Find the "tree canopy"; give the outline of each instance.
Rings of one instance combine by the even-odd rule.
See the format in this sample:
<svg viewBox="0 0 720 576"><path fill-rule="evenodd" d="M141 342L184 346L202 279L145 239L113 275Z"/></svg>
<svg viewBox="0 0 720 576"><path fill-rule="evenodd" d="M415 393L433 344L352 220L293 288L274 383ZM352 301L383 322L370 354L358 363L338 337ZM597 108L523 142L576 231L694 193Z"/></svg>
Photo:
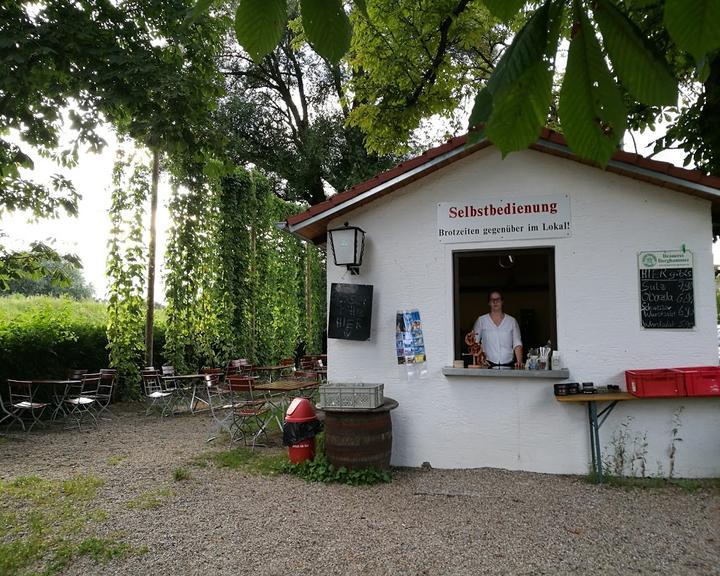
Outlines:
<svg viewBox="0 0 720 576"><path fill-rule="evenodd" d="M8 0L0 9L2 40L0 44L0 173L2 179L0 206L9 209L34 209L43 215L51 215L58 207L74 213L77 198L68 182L59 176L52 192L20 175L19 168L32 168L32 158L24 149L6 138L14 131L23 142L65 165L76 163L81 145L95 152L105 145L96 128L102 119L110 121L119 131L151 147L170 152L205 148L203 139L212 107L223 90L214 59L224 25L221 20L205 15L186 26L185 17L192 4L185 0L150 2L139 0L48 0L38 3L25 0ZM63 113L67 113L75 137L69 149L60 150L60 132L65 126Z"/></svg>
<svg viewBox="0 0 720 576"><path fill-rule="evenodd" d="M717 172L717 128L720 117L717 84L720 41L720 0L699 0L689 3L682 0L594 0L547 0L540 2L521 0L483 0L483 4L494 16L505 22L522 15L526 20L488 79L471 86L477 94L469 126L476 129L475 138L486 136L506 154L526 147L536 140L548 120L553 102L554 75L563 72L557 112L560 125L571 148L581 156L604 167L619 144L636 106L676 107L678 77L655 40L658 35L666 35L678 50L693 57L696 77L705 86L690 110L679 116L675 131L668 132L707 170ZM315 1L307 0L299 2L306 36L315 50L322 56L335 63L349 51L353 34L360 34L365 24L356 24L354 32L341 0ZM236 18L238 41L258 60L271 51L279 39L277 31L287 19L287 2L280 0L265 3L253 0L240 0ZM353 4L354 15L371 27L384 18L384 0L357 0ZM448 32L476 2L460 0L446 3L453 6L449 20L441 20L440 31ZM652 34L642 33L643 12L663 13ZM564 38L570 42L566 65L563 71L558 56Z"/></svg>
<svg viewBox="0 0 720 576"><path fill-rule="evenodd" d="M302 198L313 204L323 200L327 189L340 191L374 175L400 160L399 155L413 150L413 131L426 119L438 113L450 121L449 132L460 129L454 110L470 97L469 84L489 76L509 29L500 25L480 3L469 6L467 1L396 0L371 3L369 9L378 16L371 22L352 13L354 36L347 57L335 63L311 50L298 3L288 2L288 20L276 47L259 59L254 51L247 52L231 40L220 65L228 79L228 97L223 100L219 114L232 160L239 164L250 163L281 179L288 198ZM416 147L427 146L426 139ZM240 14L247 6L241 4Z"/></svg>
<svg viewBox="0 0 720 576"><path fill-rule="evenodd" d="M59 163L60 168L76 164L80 148L98 151L105 145L97 130L100 123L109 120L119 132L151 148L173 155L208 160L223 140L210 132L211 112L224 87L214 60L227 22L222 18L199 13L191 24L185 19L193 4L188 0L164 0L156 3L143 0L45 0L40 2L9 0L0 6L0 211L29 210L37 217L76 215L78 196L71 182L61 174L53 174L51 187L37 182L30 176L34 163L28 146ZM34 247L19 255L0 246L0 282L16 276L57 272L43 267L43 261L64 259L47 246ZM60 134L69 128L74 137L69 147L61 147Z"/></svg>
<svg viewBox="0 0 720 576"><path fill-rule="evenodd" d="M346 90L352 97L353 106L349 114L349 124L361 128L368 149L384 153L412 148L412 134L424 119L437 115L445 119L451 136L461 129L458 116L452 114L471 99L475 86L489 78L511 32L510 28L499 23L482 3L465 0L394 0L368 2L366 14L355 11L351 16L354 34L346 60L352 72Z"/></svg>
<svg viewBox="0 0 720 576"><path fill-rule="evenodd" d="M223 99L217 118L228 139L227 153L236 165L254 165L275 178L285 198L307 200L311 205L324 200L327 187L339 191L390 166L395 159L366 152L360 130L346 125L349 108L345 98L347 67L328 63L309 48L295 30L298 26L291 25L287 29L278 47L257 63L231 41L221 62L222 69L227 78L227 97Z"/></svg>
<svg viewBox="0 0 720 576"><path fill-rule="evenodd" d="M9 281L8 293L19 294L30 296L41 295L58 297L65 296L78 300L93 298L93 287L87 283L82 273L82 269L72 263L64 261L59 262L52 260L40 261L41 266L48 272L37 278L20 277Z"/></svg>

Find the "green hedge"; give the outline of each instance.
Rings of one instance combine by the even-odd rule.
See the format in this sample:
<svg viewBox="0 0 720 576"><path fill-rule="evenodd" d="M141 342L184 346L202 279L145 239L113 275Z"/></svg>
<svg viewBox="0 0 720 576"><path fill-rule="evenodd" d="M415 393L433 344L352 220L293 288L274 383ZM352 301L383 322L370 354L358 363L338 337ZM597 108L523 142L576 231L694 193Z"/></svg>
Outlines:
<svg viewBox="0 0 720 576"><path fill-rule="evenodd" d="M63 378L69 368L80 368L94 371L108 366L106 325L107 321L106 303L89 300L82 301L41 296L27 297L14 295L0 298L0 382L10 378L26 379L39 378ZM164 345L164 332L163 315L159 313L155 331L155 350L161 352ZM156 364L160 366L164 359L156 354Z"/></svg>

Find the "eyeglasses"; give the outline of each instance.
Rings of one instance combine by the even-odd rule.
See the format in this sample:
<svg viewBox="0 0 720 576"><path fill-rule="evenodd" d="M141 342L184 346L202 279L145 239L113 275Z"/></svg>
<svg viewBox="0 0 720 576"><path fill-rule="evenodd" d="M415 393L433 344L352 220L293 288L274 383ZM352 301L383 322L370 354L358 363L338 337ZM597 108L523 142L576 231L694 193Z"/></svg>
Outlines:
<svg viewBox="0 0 720 576"><path fill-rule="evenodd" d="M490 298L489 301L492 302L502 302L502 298Z"/></svg>

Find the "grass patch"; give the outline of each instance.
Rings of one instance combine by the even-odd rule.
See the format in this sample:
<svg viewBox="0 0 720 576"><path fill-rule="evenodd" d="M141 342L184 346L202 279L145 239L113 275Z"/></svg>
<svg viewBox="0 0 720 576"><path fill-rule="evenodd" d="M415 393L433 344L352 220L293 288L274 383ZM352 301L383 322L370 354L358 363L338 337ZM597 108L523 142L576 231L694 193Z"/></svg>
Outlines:
<svg viewBox="0 0 720 576"><path fill-rule="evenodd" d="M131 549L128 545L115 540L95 538L85 535L95 522L106 519L108 514L94 505L98 489L103 485L103 481L93 476L76 476L67 480L45 480L35 476L26 476L0 482L0 574L7 576L31 574L53 575L64 569L76 557L87 556L100 563L107 561L111 558L129 553Z"/></svg>
<svg viewBox="0 0 720 576"><path fill-rule="evenodd" d="M125 456L112 456L107 460L108 465L112 466L116 466L118 465L127 459L127 457Z"/></svg>
<svg viewBox="0 0 720 576"><path fill-rule="evenodd" d="M127 506L128 508L133 509L147 510L156 508L162 505L165 499L174 495L174 491L169 488L159 488L145 492L136 498L128 501Z"/></svg>
<svg viewBox="0 0 720 576"><path fill-rule="evenodd" d="M603 475L603 485L620 488L636 488L649 490L656 489L679 489L689 493L704 491L720 494L720 478L700 479L692 479L644 478L612 476L613 475ZM588 481L592 483L596 483L596 477L593 473L588 476Z"/></svg>
<svg viewBox="0 0 720 576"><path fill-rule="evenodd" d="M324 434L320 433L316 438L316 455L314 460L295 465L289 462L286 452L270 453L262 451L253 451L248 448L240 447L231 450L210 452L204 453L193 460L192 465L206 467L208 462L218 467L232 469L254 474L271 476L285 473L295 475L306 480L327 483L342 483L352 485L368 485L391 482L392 478L388 471L371 468L356 470L350 470L343 467L337 468L328 462L324 453Z"/></svg>
<svg viewBox="0 0 720 576"><path fill-rule="evenodd" d="M173 473L173 477L175 481L183 481L188 480L192 477L190 473L187 469L181 468L176 468Z"/></svg>
<svg viewBox="0 0 720 576"><path fill-rule="evenodd" d="M259 475L276 475L282 473L287 459L285 452L271 454L260 451L254 451L245 447L239 447L230 450L207 452L195 458L192 462L193 466L206 467L209 461L218 467L242 471Z"/></svg>

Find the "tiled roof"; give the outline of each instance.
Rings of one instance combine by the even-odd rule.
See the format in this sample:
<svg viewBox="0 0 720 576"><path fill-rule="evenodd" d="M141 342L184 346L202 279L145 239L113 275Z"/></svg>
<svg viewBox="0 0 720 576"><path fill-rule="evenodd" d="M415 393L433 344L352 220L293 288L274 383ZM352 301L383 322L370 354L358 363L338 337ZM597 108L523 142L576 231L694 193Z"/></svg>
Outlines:
<svg viewBox="0 0 720 576"><path fill-rule="evenodd" d="M492 145L487 139L467 147L467 136L459 136L446 142L346 190L287 219L286 226L290 231L316 243L324 242L326 221L390 193L451 163ZM714 213L720 214L720 177L707 175L701 172L678 167L670 163L647 158L639 154L618 150L613 156L606 170L712 200ZM562 135L546 128L531 149L592 165L572 153Z"/></svg>

